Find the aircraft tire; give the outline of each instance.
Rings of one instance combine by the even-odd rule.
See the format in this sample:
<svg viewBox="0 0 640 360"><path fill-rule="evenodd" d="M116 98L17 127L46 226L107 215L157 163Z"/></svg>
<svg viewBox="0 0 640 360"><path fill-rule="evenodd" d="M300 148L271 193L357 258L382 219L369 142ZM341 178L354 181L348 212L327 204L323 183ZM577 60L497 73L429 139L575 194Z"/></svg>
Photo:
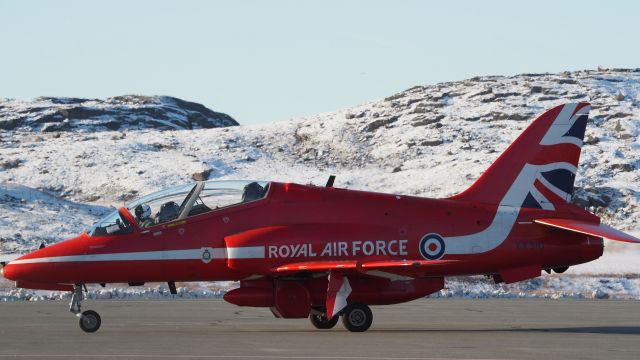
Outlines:
<svg viewBox="0 0 640 360"><path fill-rule="evenodd" d="M92 310L88 310L81 313L79 321L79 325L82 330L87 333L92 333L96 331L100 328L101 324L101 319L100 315L96 312Z"/></svg>
<svg viewBox="0 0 640 360"><path fill-rule="evenodd" d="M339 319L339 316L335 316L331 319L330 320L326 319L325 315L323 315L310 314L309 319L313 326L318 329L330 329L334 327L337 323Z"/></svg>
<svg viewBox="0 0 640 360"><path fill-rule="evenodd" d="M352 332L363 332L367 330L371 325L373 320L373 316L371 310L367 305L360 303L355 303L346 307L342 315L342 322L346 329Z"/></svg>
<svg viewBox="0 0 640 360"><path fill-rule="evenodd" d="M556 273L563 273L568 270L569 267L567 266L563 267L554 268L553 271Z"/></svg>

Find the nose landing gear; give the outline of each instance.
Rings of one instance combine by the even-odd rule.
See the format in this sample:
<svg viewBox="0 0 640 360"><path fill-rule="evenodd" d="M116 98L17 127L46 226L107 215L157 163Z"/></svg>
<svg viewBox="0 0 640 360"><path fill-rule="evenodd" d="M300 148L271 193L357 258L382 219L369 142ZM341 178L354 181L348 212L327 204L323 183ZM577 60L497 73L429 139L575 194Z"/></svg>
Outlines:
<svg viewBox="0 0 640 360"><path fill-rule="evenodd" d="M92 310L81 312L81 302L84 298L83 293L83 287L86 288L83 284L75 284L70 304L70 312L74 314L79 317L79 325L82 330L88 333L92 333L96 331L100 328L101 324L101 319L98 313Z"/></svg>
<svg viewBox="0 0 640 360"><path fill-rule="evenodd" d="M79 325L82 330L88 333L94 332L98 330L101 324L101 318L98 313L92 310L88 310L81 313L80 316Z"/></svg>

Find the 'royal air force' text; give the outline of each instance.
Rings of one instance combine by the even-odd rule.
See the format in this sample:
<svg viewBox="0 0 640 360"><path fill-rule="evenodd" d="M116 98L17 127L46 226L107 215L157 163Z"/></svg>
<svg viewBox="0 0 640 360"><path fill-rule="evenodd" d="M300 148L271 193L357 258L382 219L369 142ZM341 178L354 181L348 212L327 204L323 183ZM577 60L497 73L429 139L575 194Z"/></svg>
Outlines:
<svg viewBox="0 0 640 360"><path fill-rule="evenodd" d="M274 245L268 246L268 258L291 258L314 257L341 257L364 256L400 256L407 255L407 240L377 240L373 241L333 242L322 244L315 244L307 243L284 245Z"/></svg>

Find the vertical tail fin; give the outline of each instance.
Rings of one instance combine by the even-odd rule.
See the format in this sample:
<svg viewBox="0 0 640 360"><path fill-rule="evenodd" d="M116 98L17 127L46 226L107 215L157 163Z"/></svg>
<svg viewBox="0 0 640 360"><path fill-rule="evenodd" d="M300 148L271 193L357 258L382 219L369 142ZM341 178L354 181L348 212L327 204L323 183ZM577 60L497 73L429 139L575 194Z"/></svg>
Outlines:
<svg viewBox="0 0 640 360"><path fill-rule="evenodd" d="M553 210L560 204L571 201L572 192L590 107L588 103L570 103L553 108L540 115L467 190L452 197L454 199L517 207L534 208Z"/></svg>

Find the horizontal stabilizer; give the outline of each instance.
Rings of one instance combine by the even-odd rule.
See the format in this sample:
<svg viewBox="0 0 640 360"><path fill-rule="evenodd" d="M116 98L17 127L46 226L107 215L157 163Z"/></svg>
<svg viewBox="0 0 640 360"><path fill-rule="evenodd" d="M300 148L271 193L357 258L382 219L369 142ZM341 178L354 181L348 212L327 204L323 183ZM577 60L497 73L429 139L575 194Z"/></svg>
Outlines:
<svg viewBox="0 0 640 360"><path fill-rule="evenodd" d="M448 265L457 262L457 260L385 260L379 261L359 262L355 260L345 260L343 261L318 261L295 263L280 266L275 269L275 273L288 273L304 271L318 272L334 270L355 270L360 271L404 269L412 267L427 267L443 265Z"/></svg>
<svg viewBox="0 0 640 360"><path fill-rule="evenodd" d="M605 238L610 240L635 243L640 243L640 239L603 224L599 224L576 220L570 219L537 219L533 222L544 225L580 233Z"/></svg>

